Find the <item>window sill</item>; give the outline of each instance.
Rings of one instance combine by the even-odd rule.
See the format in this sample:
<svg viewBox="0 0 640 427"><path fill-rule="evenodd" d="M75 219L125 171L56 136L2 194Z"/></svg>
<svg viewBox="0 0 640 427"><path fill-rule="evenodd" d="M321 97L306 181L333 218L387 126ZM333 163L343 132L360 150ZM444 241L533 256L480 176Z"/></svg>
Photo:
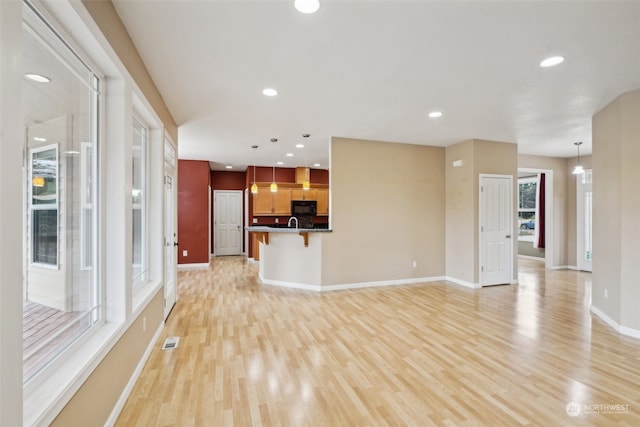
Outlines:
<svg viewBox="0 0 640 427"><path fill-rule="evenodd" d="M132 306L133 304L133 318L136 318L139 313L145 308L154 296L155 296L162 286L162 281L150 281L140 288L133 297Z"/></svg>
<svg viewBox="0 0 640 427"><path fill-rule="evenodd" d="M23 425L49 425L55 418L112 348L126 330L123 323L104 323L96 328L98 329L81 342L77 343L77 348L70 347L48 366L44 371L37 375L24 385Z"/></svg>

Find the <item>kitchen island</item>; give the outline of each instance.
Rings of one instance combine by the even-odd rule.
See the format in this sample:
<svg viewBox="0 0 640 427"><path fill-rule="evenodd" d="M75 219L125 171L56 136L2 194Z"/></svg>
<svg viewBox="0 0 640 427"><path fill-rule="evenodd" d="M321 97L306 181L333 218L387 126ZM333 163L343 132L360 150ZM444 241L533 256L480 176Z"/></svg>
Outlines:
<svg viewBox="0 0 640 427"><path fill-rule="evenodd" d="M329 229L292 228L261 226L252 226L246 228L250 233L254 233L260 243L259 276L262 283L304 289L319 290L321 286L322 238L333 231Z"/></svg>

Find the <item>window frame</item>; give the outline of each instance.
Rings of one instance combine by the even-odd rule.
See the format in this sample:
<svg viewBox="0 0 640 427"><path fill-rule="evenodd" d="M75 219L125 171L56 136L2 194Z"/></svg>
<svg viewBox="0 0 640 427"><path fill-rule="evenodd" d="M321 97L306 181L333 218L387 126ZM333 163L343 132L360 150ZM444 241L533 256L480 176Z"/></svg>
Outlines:
<svg viewBox="0 0 640 427"><path fill-rule="evenodd" d="M60 266L60 231L60 171L59 144L53 143L29 149L29 182L32 184L28 186L28 195L29 227L28 225L30 243L29 258L30 265L49 269L59 270ZM34 204L33 201L35 196L33 191L34 185L34 181L37 177L34 174L34 158L36 154L53 150L55 153L55 203ZM36 233L34 229L35 223L35 211L55 211L56 221L55 220L56 238L56 243L55 264L37 261L34 252L36 249L35 241Z"/></svg>

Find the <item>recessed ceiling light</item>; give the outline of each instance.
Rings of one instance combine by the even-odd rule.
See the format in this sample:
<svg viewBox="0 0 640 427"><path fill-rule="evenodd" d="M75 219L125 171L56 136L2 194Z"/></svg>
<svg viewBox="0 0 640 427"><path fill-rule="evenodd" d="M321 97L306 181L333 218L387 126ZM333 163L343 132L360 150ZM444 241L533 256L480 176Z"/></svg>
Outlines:
<svg viewBox="0 0 640 427"><path fill-rule="evenodd" d="M272 88L266 88L262 90L263 95L271 97L275 96L278 94L277 90L276 90Z"/></svg>
<svg viewBox="0 0 640 427"><path fill-rule="evenodd" d="M286 153L286 156L289 157L293 157L294 156L293 153Z"/></svg>
<svg viewBox="0 0 640 427"><path fill-rule="evenodd" d="M228 164L224 167L227 169L232 169L233 167L232 165Z"/></svg>
<svg viewBox="0 0 640 427"><path fill-rule="evenodd" d="M310 14L314 13L319 9L320 5L319 0L295 0L294 5L297 10L302 13L306 14Z"/></svg>
<svg viewBox="0 0 640 427"><path fill-rule="evenodd" d="M39 82L42 83L47 83L51 81L51 79L50 78L43 75L38 74L34 73L28 73L24 75L26 76L25 77L33 81Z"/></svg>
<svg viewBox="0 0 640 427"><path fill-rule="evenodd" d="M298 143L300 144L296 144L296 148L304 148L304 144Z"/></svg>
<svg viewBox="0 0 640 427"><path fill-rule="evenodd" d="M279 165L283 165L285 163L283 161L279 161L275 164Z"/></svg>
<svg viewBox="0 0 640 427"><path fill-rule="evenodd" d="M442 116L442 112L438 111L431 111L428 116L431 118L438 118Z"/></svg>
<svg viewBox="0 0 640 427"><path fill-rule="evenodd" d="M46 138L40 137L34 137L32 138L36 141L42 142L46 142L47 140Z"/></svg>
<svg viewBox="0 0 640 427"><path fill-rule="evenodd" d="M561 56L555 56L544 59L540 64L541 67L549 67L557 65L563 62L564 62L565 58Z"/></svg>
<svg viewBox="0 0 640 427"><path fill-rule="evenodd" d="M314 163L313 166L315 167L319 167L322 165L319 163Z"/></svg>

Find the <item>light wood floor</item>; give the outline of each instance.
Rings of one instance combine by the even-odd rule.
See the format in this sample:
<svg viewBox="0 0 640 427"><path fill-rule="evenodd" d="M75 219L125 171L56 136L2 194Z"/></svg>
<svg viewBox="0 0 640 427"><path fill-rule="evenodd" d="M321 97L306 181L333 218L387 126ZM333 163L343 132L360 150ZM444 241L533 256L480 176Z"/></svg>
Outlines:
<svg viewBox="0 0 640 427"><path fill-rule="evenodd" d="M248 265L243 258L216 258L209 270L179 272L180 300L117 422L118 426L376 426L381 425L444 426L475 425L498 426L640 425L640 340L621 336L589 312L591 274L572 271L545 271L537 261L520 260L519 284L472 290L445 282L319 293L258 285L255 265ZM179 348L169 351L159 350L166 336L180 336ZM569 402L576 402L580 413L573 418L566 413Z"/></svg>

